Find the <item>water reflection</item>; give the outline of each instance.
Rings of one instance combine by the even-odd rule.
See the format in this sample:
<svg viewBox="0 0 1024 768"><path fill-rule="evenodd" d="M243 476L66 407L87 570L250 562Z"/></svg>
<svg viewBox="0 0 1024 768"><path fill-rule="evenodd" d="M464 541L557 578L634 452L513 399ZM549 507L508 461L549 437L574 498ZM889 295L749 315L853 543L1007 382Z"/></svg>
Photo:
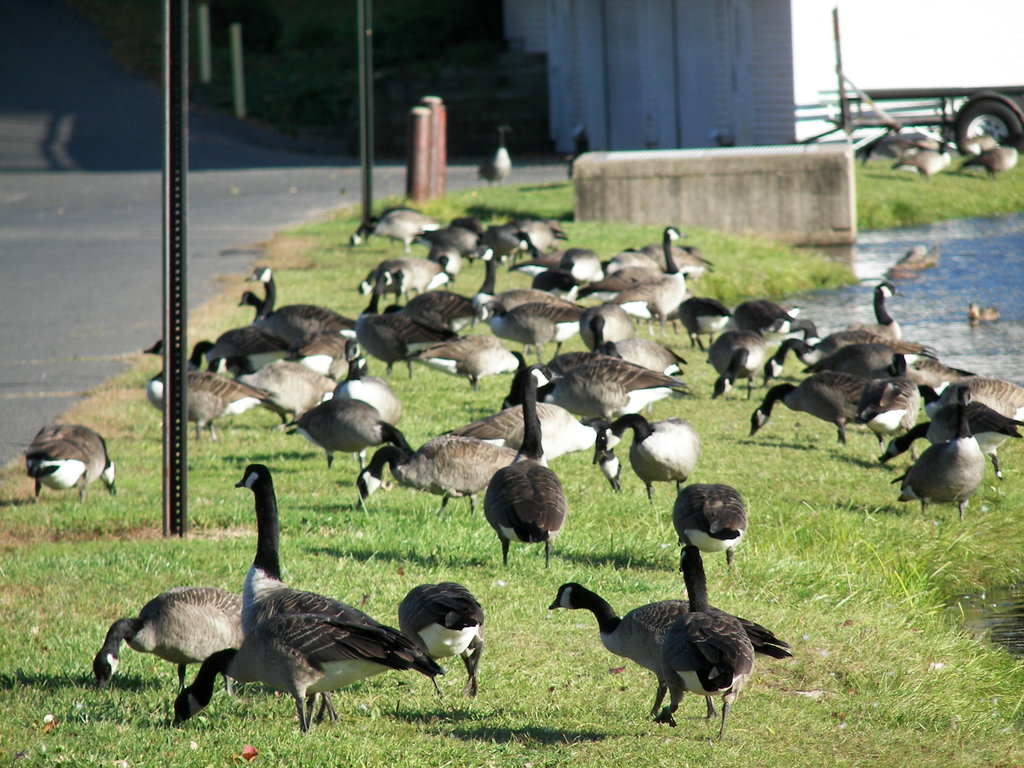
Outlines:
<svg viewBox="0 0 1024 768"><path fill-rule="evenodd" d="M1024 657L1024 584L995 588L978 595L963 596L950 607L963 621L966 627L976 638L989 640L1005 647L1013 656Z"/></svg>
<svg viewBox="0 0 1024 768"><path fill-rule="evenodd" d="M947 365L1024 385L1024 214L986 219L957 220L904 229L860 233L851 262L860 284L834 291L819 291L792 298L803 307L802 316L813 319L823 334L857 322L873 322L872 292L875 285L912 245L942 246L938 267L921 271L915 279L896 280L899 294L887 302L887 308L903 329L904 338L932 346ZM1000 309L999 321L972 326L966 318L970 302Z"/></svg>

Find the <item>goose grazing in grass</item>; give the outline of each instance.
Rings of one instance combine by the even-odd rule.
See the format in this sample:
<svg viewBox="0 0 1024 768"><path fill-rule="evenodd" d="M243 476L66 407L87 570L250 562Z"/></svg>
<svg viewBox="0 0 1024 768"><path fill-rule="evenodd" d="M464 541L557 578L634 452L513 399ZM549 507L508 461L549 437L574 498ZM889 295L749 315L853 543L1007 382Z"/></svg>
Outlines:
<svg viewBox="0 0 1024 768"><path fill-rule="evenodd" d="M188 689L180 695L174 711L185 720L209 702L214 674L222 669L237 679L257 679L290 692L295 697L302 731L308 729L309 720L303 705L306 695L321 691L323 700L320 717L326 708L332 719L337 719L327 691L389 668L414 668L432 677L441 670L398 631L381 624L357 608L325 595L289 588L281 579L279 514L272 476L265 464L249 464L236 486L253 491L257 531L256 553L246 577L242 597L242 624L247 643L254 638L238 663L232 654L224 653L205 671L201 669L191 693ZM328 650L333 647L345 649L354 641L356 649L342 650L340 659ZM326 657L309 653L318 647L329 652ZM353 628L360 625L372 630L364 634ZM359 647L369 652L369 659L359 653ZM253 678L235 675L266 675ZM302 637L312 641L312 649Z"/></svg>
<svg viewBox="0 0 1024 768"><path fill-rule="evenodd" d="M907 367L905 356L892 354L891 377L870 379L866 384L857 408L856 421L867 425L878 437L880 449L884 444L884 439L898 432L905 432L913 428L916 423L920 408L921 397L916 384L906 376Z"/></svg>
<svg viewBox="0 0 1024 768"><path fill-rule="evenodd" d="M1024 422L1009 418L980 402L973 401L968 403L966 411L970 431L977 441L982 452L991 460L996 477L1003 478L996 450L1009 438L1022 438L1018 428L1024 426ZM924 437L932 444L946 443L955 439L958 427L958 403L946 403L932 414L930 421L917 424L904 434L892 439L878 460L883 463L911 448L914 441Z"/></svg>
<svg viewBox="0 0 1024 768"><path fill-rule="evenodd" d="M332 332L315 334L293 348L287 359L297 362L317 373L331 378L336 381L348 375L350 360L358 356L355 338L348 338ZM349 345L354 350L350 353L346 351Z"/></svg>
<svg viewBox="0 0 1024 768"><path fill-rule="evenodd" d="M42 428L35 436L25 453L27 475L34 480L34 500L38 503L42 485L59 490L78 487L80 502L84 502L87 494L87 486L97 479L102 479L111 495L116 494L115 476L116 472L115 466L108 454L105 439L98 433L85 425L69 424L54 424Z"/></svg>
<svg viewBox="0 0 1024 768"><path fill-rule="evenodd" d="M926 405L926 410L933 412L939 407L957 401L959 389L968 389L972 400L983 403L1005 416L1024 421L1024 388L1004 380L988 377L970 376L956 380L944 389L938 401L934 404Z"/></svg>
<svg viewBox="0 0 1024 768"><path fill-rule="evenodd" d="M383 625L373 626L318 614L281 614L261 621L248 633L239 648L218 651L205 660L192 684L180 692L174 703L174 725L181 725L208 705L212 697L214 679L217 674L224 674L242 682L260 682L290 694L295 702L300 732L308 732L312 719L312 708L306 700L319 692L325 696L332 691L389 670L416 670L433 679L444 672L433 660L423 654L411 640L397 630Z"/></svg>
<svg viewBox="0 0 1024 768"><path fill-rule="evenodd" d="M876 324L857 323L848 327L852 330L867 330L893 340L900 340L902 336L902 331L900 326L889 313L885 304L886 299L896 294L896 286L888 280L884 280L873 290L873 307L876 319Z"/></svg>
<svg viewBox="0 0 1024 768"><path fill-rule="evenodd" d="M214 420L232 415L237 415L263 404L269 396L267 391L206 371L188 371L186 375L187 383L187 420L196 423L196 440L201 439L203 429L208 428L212 441L219 441L214 426ZM162 410L164 388L163 371L150 380L147 389L147 397L153 406Z"/></svg>
<svg viewBox="0 0 1024 768"><path fill-rule="evenodd" d="M1016 166L1019 158L1019 152L1017 146L1010 145L1006 146L999 146L984 150L966 159L959 168L960 172L967 168L976 167L983 169L990 180L995 180L998 174L1011 170ZM1019 143L1023 137L1019 136L1015 138Z"/></svg>
<svg viewBox="0 0 1024 768"><path fill-rule="evenodd" d="M228 330L218 336L213 345L206 353L209 370L219 373L230 372L236 375L253 372L271 362L287 357L290 351L289 342L266 328L254 324Z"/></svg>
<svg viewBox="0 0 1024 768"><path fill-rule="evenodd" d="M635 337L635 330L630 316L618 305L611 303L606 303L587 308L580 317L579 324L579 333L587 349L593 351L604 342L616 342Z"/></svg>
<svg viewBox="0 0 1024 768"><path fill-rule="evenodd" d="M545 377L538 367L531 367L527 376L523 377L522 408L524 424L523 440L515 460L508 466L496 471L487 486L484 503L485 517L497 534L501 543L503 562L506 567L510 541L545 544L545 567L549 565L553 539L557 537L564 525L568 512L568 504L560 481L556 474L547 467L543 452L541 427L537 412L537 393L538 377Z"/></svg>
<svg viewBox="0 0 1024 768"><path fill-rule="evenodd" d="M265 297L261 299L251 292L244 292L240 305L248 305L256 307L256 317L252 323L293 344L300 342L307 337L320 333L332 333L353 336L355 321L325 307L306 304L288 305L275 309L276 295L276 285L272 270L268 267L257 267L246 280L250 282L259 282L264 285Z"/></svg>
<svg viewBox="0 0 1024 768"><path fill-rule="evenodd" d="M732 615L710 610L703 564L699 549L694 546L685 546L682 555L682 569L689 599L689 611L669 626L662 645L662 671L671 700L654 721L676 726L674 715L685 691L708 697L723 695L722 718L718 738L723 737L731 705L754 671L754 647L741 621Z"/></svg>
<svg viewBox="0 0 1024 768"><path fill-rule="evenodd" d="M379 217L373 217L367 222L363 222L350 239L350 245L355 246L367 240L370 235L385 237L403 243L404 253L409 253L412 242L424 232L439 229L441 223L434 218L414 209L406 207L396 207L385 210Z"/></svg>
<svg viewBox="0 0 1024 768"><path fill-rule="evenodd" d="M806 366L811 366L841 350L845 346L856 344L884 344L889 346L893 353L906 355L908 365L913 365L922 357L935 357L934 352L925 345L901 339L897 341L866 330L843 330L830 334L816 343L810 344L805 340L794 338L783 340L774 356L766 362L764 372L766 381L780 375L789 352L793 351L801 362Z"/></svg>
<svg viewBox="0 0 1024 768"><path fill-rule="evenodd" d="M475 438L443 435L429 441L414 452L392 444L377 450L365 469L360 472L356 484L361 503L382 485L385 466L390 467L391 473L401 485L442 496L441 512L451 498L469 497L472 513L476 513L476 495L486 488L495 471L510 464L517 455L516 450L491 444Z"/></svg>
<svg viewBox="0 0 1024 768"><path fill-rule="evenodd" d="M336 396L306 412L295 421L288 424L288 434L297 433L325 451L328 469L332 465L334 452L344 452L356 454L360 469L364 468L366 449L386 442L411 451L403 436L394 425L384 420L377 409L362 401Z"/></svg>
<svg viewBox="0 0 1024 768"><path fill-rule="evenodd" d="M238 595L216 587L177 587L160 594L147 602L135 617L119 619L110 625L102 645L93 660L93 670L97 685L101 687L107 684L120 668L120 644L125 641L134 651L152 654L177 666L179 689L185 688L186 665L201 662L216 651L240 646L243 638L241 619L242 598ZM230 678L225 678L229 692L231 688Z"/></svg>
<svg viewBox="0 0 1024 768"><path fill-rule="evenodd" d="M929 182L932 176L948 167L951 161L951 157L948 144L943 140L936 149L929 146L918 146L908 147L894 163L891 169L916 172L925 177Z"/></svg>
<svg viewBox="0 0 1024 768"><path fill-rule="evenodd" d="M552 340L556 343L556 356L564 342L579 332L579 319L583 312L582 308L567 302L555 302L545 301L520 304L510 309L496 300L482 306L478 317L487 321L494 335L503 339L523 343L525 352L528 347L535 350L539 361L542 357L543 347Z"/></svg>
<svg viewBox="0 0 1024 768"><path fill-rule="evenodd" d="M399 628L433 659L460 656L469 675L463 694L473 698L478 692L477 672L484 647L484 610L471 592L459 583L443 582L438 584L425 584L412 588L400 604L398 610Z"/></svg>
<svg viewBox="0 0 1024 768"><path fill-rule="evenodd" d="M957 390L956 427L955 438L947 442L930 446L907 471L904 475L894 481L901 483L899 501L920 500L922 514L926 514L928 503L956 503L962 521L968 501L980 487L984 477L985 460L977 439L972 435L967 410L971 395L965 387Z"/></svg>
<svg viewBox="0 0 1024 768"><path fill-rule="evenodd" d="M489 183L501 182L508 178L512 169L512 162L506 144L505 135L513 130L510 125L499 125L497 129L498 135L498 146L493 153L478 166L478 175Z"/></svg>
<svg viewBox="0 0 1024 768"><path fill-rule="evenodd" d="M761 334L765 339L772 340L782 339L795 330L794 324L799 313L799 308L786 309L776 303L766 299L756 299L742 302L733 309L730 324L734 329L741 330L754 331Z"/></svg>
<svg viewBox="0 0 1024 768"><path fill-rule="evenodd" d="M263 405L278 414L283 425L296 418L312 408L331 398L337 385L333 379L315 372L302 364L293 361L277 360L261 368L254 373L239 376L236 380L267 392Z"/></svg>
<svg viewBox="0 0 1024 768"><path fill-rule="evenodd" d="M866 383L865 379L840 372L826 371L808 377L798 385L788 384L777 385L768 391L762 403L751 416L751 437L767 422L775 403L781 402L791 410L804 412L837 426L839 443L846 443L845 424L855 419L858 405Z"/></svg>
<svg viewBox="0 0 1024 768"><path fill-rule="evenodd" d="M653 482L675 482L678 492L695 467L701 452L701 440L699 434L689 422L681 418L672 418L662 421L650 422L638 414L628 414L620 417L610 424L607 434L621 437L626 430L633 429L633 438L629 451L629 459L632 469L644 484L649 501L653 501ZM611 449L607 447L604 434L598 434L594 462L601 465L607 478L608 472L604 465L611 457ZM618 485L609 477L614 489Z"/></svg>
<svg viewBox="0 0 1024 768"><path fill-rule="evenodd" d="M451 375L467 377L472 389L477 390L480 379L486 376L515 372L522 364L522 356L507 349L499 338L489 335L467 335L426 347L415 354L411 359Z"/></svg>
<svg viewBox="0 0 1024 768"><path fill-rule="evenodd" d="M476 309L471 298L448 290L432 290L420 294L408 301L400 310L405 314L431 324L445 327L457 332L462 330L474 322L476 318Z"/></svg>
<svg viewBox="0 0 1024 768"><path fill-rule="evenodd" d="M661 661L662 642L669 627L689 611L689 603L684 600L664 600L637 607L620 618L609 603L594 592L577 583L561 584L549 609L589 610L596 617L602 645L611 653L631 660L654 674L659 681L651 716L657 716L668 688ZM768 628L738 617L751 642L755 652L779 659L791 657L788 644L777 638ZM710 718L715 712L711 698L707 696L707 713ZM722 614L717 608L709 607L709 612Z"/></svg>
<svg viewBox="0 0 1024 768"><path fill-rule="evenodd" d="M671 313L675 311L687 296L686 280L672 253L672 243L681 236L677 228L670 226L665 228L663 236L663 247L666 265L665 271L661 275L640 281L635 285L620 292L614 299L614 303L618 304L630 315L648 320L655 319L659 321L663 336L666 332L666 323Z"/></svg>
<svg viewBox="0 0 1024 768"><path fill-rule="evenodd" d="M400 420L403 414L403 406L399 398L385 379L367 374L367 361L358 354L358 349L350 347L346 351L346 355L352 355L349 362L348 373L344 381L338 383L334 390L334 397L360 401L371 405L379 412L382 419L395 426Z"/></svg>
<svg viewBox="0 0 1024 768"><path fill-rule="evenodd" d="M724 484L693 484L679 491L673 510L673 523L681 547L694 546L704 552L716 552L725 551L728 565L732 565L734 551L744 536L747 526L745 507L742 497L736 489Z"/></svg>
<svg viewBox="0 0 1024 768"><path fill-rule="evenodd" d="M766 343L764 337L756 331L729 330L722 333L709 349L708 360L719 374L713 388L712 400L725 394L733 387L737 379L743 378L747 379L747 399L750 399L755 375L760 372L766 356Z"/></svg>

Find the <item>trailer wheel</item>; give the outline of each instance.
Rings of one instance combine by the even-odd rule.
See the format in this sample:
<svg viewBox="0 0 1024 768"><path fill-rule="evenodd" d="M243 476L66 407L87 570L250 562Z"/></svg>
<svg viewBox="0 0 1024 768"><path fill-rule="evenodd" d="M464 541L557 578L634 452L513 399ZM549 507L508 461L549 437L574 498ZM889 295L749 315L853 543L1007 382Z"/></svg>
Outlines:
<svg viewBox="0 0 1024 768"><path fill-rule="evenodd" d="M1019 114L1005 103L997 99L983 98L969 103L962 108L957 115L955 127L957 145L963 153L967 140L988 134L1001 143L1013 135L1024 133L1024 125Z"/></svg>

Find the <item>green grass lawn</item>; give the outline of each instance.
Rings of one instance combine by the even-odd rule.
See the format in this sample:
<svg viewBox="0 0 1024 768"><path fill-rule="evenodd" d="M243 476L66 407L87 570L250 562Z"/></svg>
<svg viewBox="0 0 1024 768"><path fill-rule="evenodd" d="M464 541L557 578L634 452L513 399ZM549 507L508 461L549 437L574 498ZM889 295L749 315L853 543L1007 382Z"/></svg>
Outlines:
<svg viewBox="0 0 1024 768"><path fill-rule="evenodd" d="M688 395L656 404L648 418L685 417L699 430L704 448L692 481L733 484L746 500L751 525L730 572L723 557L705 558L712 604L770 627L793 646L792 660L762 660L733 709L724 742L710 744L718 725L703 722L704 703L686 696L674 730L649 721L655 683L651 674L603 650L590 614L547 610L560 584L577 580L606 597L618 611L682 594L668 485L656 485L653 504L627 465L621 494L613 494L588 455L570 454L551 462L569 497L570 516L546 570L541 546L513 546L506 569L494 531L461 500L438 516L439 498L401 488L376 492L363 510L356 502L354 459L340 454L328 471L322 450L275 429L276 415L256 410L220 423L220 443L189 441L189 510L192 534L184 540L161 538L160 415L145 401L145 383L161 363L148 355L72 409L65 419L94 426L106 436L119 473L116 497L94 484L86 501L45 489L40 504L31 504L31 484L17 463L0 477L0 762L13 765L223 766L237 763L246 744L259 749L258 765L524 766L699 765L820 766L824 765L1013 766L1023 763L1024 665L966 633L945 603L954 595L1021 579L1023 450L1016 444L1001 449L1005 480L988 473L962 524L951 505L934 505L924 519L917 504L898 504L893 484L910 459L882 467L876 439L857 426L841 446L832 426L780 406L757 435L749 438L749 418L765 390L746 401L742 388L712 402L713 372L700 352L674 331L664 341L687 357ZM252 494L234 487L248 462L266 463L274 473L281 515L282 562L287 583L350 601L385 623L396 624L397 603L416 584L452 579L468 586L488 612L478 698L462 698L462 664L448 661L440 698L421 675L388 673L338 692L339 721L298 733L291 699L249 683L233 698L218 688L208 709L179 729L169 726L177 679L171 664L123 648L121 671L103 691L92 686L91 661L110 623L172 586L209 584L239 590L256 548ZM284 233L269 244L265 261L276 268L280 303L322 303L354 316L367 302L354 288L374 264L400 250L378 239L352 250L346 242L357 221L345 214ZM838 285L852 279L844 269L816 256L769 243L689 230L716 270L693 284L694 291L726 300ZM486 378L476 393L463 381L420 366L411 381L398 365L390 381L406 405L400 426L413 445L498 409L510 379ZM467 211L495 220L521 214L567 217L572 211L566 184L522 191L512 188L457 193L427 208L443 218ZM192 341L250 321L253 310L235 306L245 285L241 274L191 318ZM606 253L660 239L658 228L569 223L570 244ZM481 264L470 264L454 288L472 294L483 277ZM525 278L501 274L498 286L522 285Z"/></svg>

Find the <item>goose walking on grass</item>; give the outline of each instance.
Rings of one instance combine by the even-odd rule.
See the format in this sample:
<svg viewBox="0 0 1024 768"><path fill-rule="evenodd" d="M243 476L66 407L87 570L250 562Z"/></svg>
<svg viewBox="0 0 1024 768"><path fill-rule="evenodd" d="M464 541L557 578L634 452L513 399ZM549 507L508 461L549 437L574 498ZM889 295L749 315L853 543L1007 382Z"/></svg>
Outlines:
<svg viewBox="0 0 1024 768"><path fill-rule="evenodd" d="M115 466L108 454L105 439L98 433L85 425L69 424L54 424L42 428L35 436L25 453L27 475L34 480L34 500L38 503L42 485L59 490L77 487L79 491L79 501L84 503L87 493L87 486L97 479L102 479L111 495L116 494L115 476L116 472Z"/></svg>
<svg viewBox="0 0 1024 768"><path fill-rule="evenodd" d="M905 356L892 354L891 377L871 379L867 382L858 404L856 422L865 424L878 437L880 449L884 444L885 437L910 430L916 424L920 408L921 397L916 384L906 376L907 367Z"/></svg>
<svg viewBox="0 0 1024 768"><path fill-rule="evenodd" d="M688 334L691 341L691 346L697 345L702 352L705 348L700 335L707 335L710 341L714 334L724 329L731 318L731 313L726 306L716 299L708 297L690 297L681 303L679 310L680 319Z"/></svg>
<svg viewBox="0 0 1024 768"><path fill-rule="evenodd" d="M510 175L512 168L512 162L506 144L505 135L513 130L509 125L499 125L497 129L498 135L498 147L490 156L481 163L478 170L479 177L491 183L504 181Z"/></svg>
<svg viewBox="0 0 1024 768"><path fill-rule="evenodd" d="M747 521L745 505L741 496L735 488L724 484L691 484L678 493L673 510L673 523L681 547L694 546L704 552L726 552L727 564L731 567L735 549L741 541L747 529Z"/></svg>
<svg viewBox="0 0 1024 768"><path fill-rule="evenodd" d="M268 391L206 371L190 371L186 374L187 388L187 420L196 423L196 440L201 439L202 430L208 428L212 441L219 441L214 425L214 420L243 413L266 402L269 396ZM152 406L162 410L164 386L162 371L149 381L147 388L147 396Z"/></svg>
<svg viewBox="0 0 1024 768"><path fill-rule="evenodd" d="M356 454L360 469L364 467L367 448L386 442L410 450L403 436L395 426L383 420L376 408L364 402L336 396L306 412L295 421L288 424L288 434L296 433L325 451L328 469L332 466L334 452L340 452Z"/></svg>
<svg viewBox="0 0 1024 768"><path fill-rule="evenodd" d="M110 681L120 667L120 646L123 641L138 653L150 653L177 666L179 689L184 689L187 665L201 662L213 653L226 648L238 648L242 642L241 610L242 598L238 595L216 587L177 587L160 594L147 602L135 617L119 619L110 625L102 645L93 660L93 672L98 686L102 687ZM226 678L227 686L231 691L230 679Z"/></svg>
<svg viewBox="0 0 1024 768"><path fill-rule="evenodd" d="M555 599L548 609L590 610L596 618L602 645L611 653L631 660L654 674L659 682L651 714L652 718L658 714L668 687L661 660L662 643L669 627L689 611L689 603L684 600L664 600L640 606L630 611L620 618L609 603L594 592L577 583L567 583L560 586ZM767 628L742 618L738 618L752 644L754 652L778 659L791 657L787 643L779 639ZM707 697L707 716L711 717L716 713L711 698ZM709 612L727 615L715 608L708 607Z"/></svg>
<svg viewBox="0 0 1024 768"><path fill-rule="evenodd" d="M901 482L899 501L920 500L922 514L926 514L928 503L956 503L962 521L968 501L979 489L984 479L985 459L977 440L971 433L967 410L970 394L966 388L957 389L956 430L955 437L951 441L930 446L904 474L892 482Z"/></svg>
<svg viewBox="0 0 1024 768"><path fill-rule="evenodd" d="M721 725L717 738L723 738L730 708L754 671L754 647L742 623L735 616L710 610L702 558L697 547L689 546L683 548L682 567L689 600L689 611L668 627L662 645L662 671L670 696L669 703L654 720L675 727L674 715L685 691L708 697L721 695L723 699Z"/></svg>
<svg viewBox="0 0 1024 768"><path fill-rule="evenodd" d="M522 409L524 424L523 440L515 460L508 466L496 471L487 486L484 503L485 517L496 533L501 543L503 563L506 567L510 542L543 543L545 547L545 568L549 565L553 541L561 531L568 513L568 505L559 477L547 467L543 452L541 427L536 407L538 377L544 376L538 367L531 367L523 380Z"/></svg>
<svg viewBox="0 0 1024 768"><path fill-rule="evenodd" d="M494 473L512 462L518 453L513 449L494 445L474 438L443 435L429 441L414 452L393 444L378 449L366 467L359 474L356 483L361 503L383 484L384 467L389 467L393 476L401 485L442 496L440 511L444 509L450 498L469 497L472 513L476 513L476 495L485 489Z"/></svg>
<svg viewBox="0 0 1024 768"><path fill-rule="evenodd" d="M440 222L436 219L412 208L404 207L395 207L386 210L377 217L371 217L369 221L363 222L350 239L350 244L355 247L368 239L370 235L385 237L402 243L404 252L409 254L411 243L424 232L440 229Z"/></svg>
<svg viewBox="0 0 1024 768"><path fill-rule="evenodd" d="M838 442L846 444L845 424L855 419L859 402L867 380L841 372L825 371L808 377L798 385L783 384L773 387L766 395L762 403L751 416L751 437L767 423L775 403L781 402L791 410L804 412L835 425L838 432Z"/></svg>
<svg viewBox="0 0 1024 768"><path fill-rule="evenodd" d="M265 297L261 299L251 292L244 292L240 305L248 305L256 308L256 315L252 323L293 344L297 344L307 337L320 333L332 333L350 336L354 335L354 327L355 321L327 308L318 305L300 304L286 305L275 309L276 295L276 285L273 273L270 267L257 267L246 280L250 282L259 282L264 285Z"/></svg>
<svg viewBox="0 0 1024 768"><path fill-rule="evenodd" d="M399 628L410 638L433 660L457 656L461 658L467 671L468 680L463 692L466 696L475 697L478 691L477 673L484 646L484 610L471 592L459 583L443 582L438 584L425 584L412 588L400 604L398 610Z"/></svg>
<svg viewBox="0 0 1024 768"><path fill-rule="evenodd" d="M614 303L618 304L630 315L648 320L655 319L659 321L663 336L666 332L666 323L671 313L675 311L687 296L686 278L672 255L672 242L681 236L679 230L672 226L664 228L663 243L666 266L664 273L658 276L641 281L635 285L620 292L614 299Z"/></svg>
<svg viewBox="0 0 1024 768"><path fill-rule="evenodd" d="M722 333L711 346L708 353L708 361L719 375L715 382L712 395L712 400L725 394L734 386L737 380L743 378L747 379L747 400L751 397L755 374L760 372L766 356L766 342L762 335L755 331L728 330Z"/></svg>
<svg viewBox="0 0 1024 768"><path fill-rule="evenodd" d="M507 349L500 339L490 335L471 334L435 344L420 350L411 359L451 375L467 377L472 389L476 390L482 377L516 372L522 364L523 357Z"/></svg>

